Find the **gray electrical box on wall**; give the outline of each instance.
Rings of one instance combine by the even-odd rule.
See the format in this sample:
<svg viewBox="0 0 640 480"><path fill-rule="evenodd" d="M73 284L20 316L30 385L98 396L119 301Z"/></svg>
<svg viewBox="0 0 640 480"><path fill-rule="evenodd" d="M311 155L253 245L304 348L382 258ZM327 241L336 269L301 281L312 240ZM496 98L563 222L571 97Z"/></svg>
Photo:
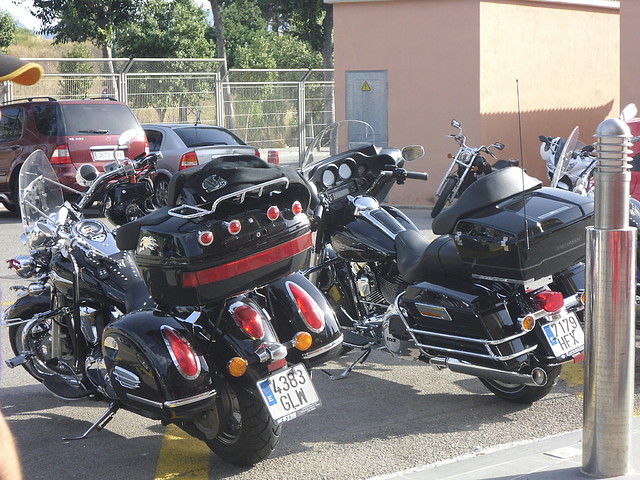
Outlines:
<svg viewBox="0 0 640 480"><path fill-rule="evenodd" d="M377 70L373 71L346 71L346 120L361 120L368 123L373 127L375 134L375 145L382 147L386 147L388 143L388 87L386 70Z"/></svg>

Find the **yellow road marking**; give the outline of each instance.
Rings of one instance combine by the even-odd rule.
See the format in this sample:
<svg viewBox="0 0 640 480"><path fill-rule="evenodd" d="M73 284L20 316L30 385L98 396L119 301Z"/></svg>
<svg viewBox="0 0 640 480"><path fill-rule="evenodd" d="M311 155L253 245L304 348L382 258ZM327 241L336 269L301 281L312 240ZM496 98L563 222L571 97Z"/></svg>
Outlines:
<svg viewBox="0 0 640 480"><path fill-rule="evenodd" d="M191 480L205 480L209 479L209 467L211 452L207 445L203 442L189 435L185 432L174 425L169 425L166 429L162 442L158 463L156 469L155 480L166 480L183 478L187 478Z"/></svg>

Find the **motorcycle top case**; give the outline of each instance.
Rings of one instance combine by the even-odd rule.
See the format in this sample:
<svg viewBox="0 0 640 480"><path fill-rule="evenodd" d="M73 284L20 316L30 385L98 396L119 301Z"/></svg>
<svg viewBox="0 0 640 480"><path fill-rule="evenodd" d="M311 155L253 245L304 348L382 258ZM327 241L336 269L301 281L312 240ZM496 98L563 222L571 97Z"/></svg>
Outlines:
<svg viewBox="0 0 640 480"><path fill-rule="evenodd" d="M120 227L117 236L119 248L135 249L136 262L153 298L158 304L168 306L186 306L205 305L267 284L301 269L308 263L312 240L309 218L305 213L294 214L291 207L294 200L301 200L305 209L308 205L308 198L301 198L300 190L287 189L270 195L225 206L203 216L188 218L194 208L187 205L176 207L164 207L140 219ZM273 205L281 212L272 221L267 213Z"/></svg>
<svg viewBox="0 0 640 480"><path fill-rule="evenodd" d="M593 225L593 202L590 198L562 190L544 187L476 211L457 222L453 235L458 253L464 265L470 269L472 275L524 281L538 279L557 273L585 259L586 227Z"/></svg>

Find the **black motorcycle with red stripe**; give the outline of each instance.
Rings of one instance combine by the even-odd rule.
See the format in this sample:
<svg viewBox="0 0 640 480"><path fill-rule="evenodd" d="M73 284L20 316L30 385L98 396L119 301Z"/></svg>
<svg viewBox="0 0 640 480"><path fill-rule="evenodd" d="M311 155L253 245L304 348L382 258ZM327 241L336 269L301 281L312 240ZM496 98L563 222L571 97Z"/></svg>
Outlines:
<svg viewBox="0 0 640 480"><path fill-rule="evenodd" d="M250 466L270 455L279 440L281 425L321 405L307 369L338 355L343 338L334 315L322 294L297 270L307 263L312 245L309 219L305 213L312 196L297 176L277 167L251 168L239 184L220 170L197 169L174 178L175 199L187 194L190 181L203 174L207 198L195 206L168 206L119 227L114 233L103 220L83 217L82 210L107 183L130 174L120 165L97 177L77 204L64 202L60 185L44 153L36 151L23 165L20 176L22 218L30 254L10 259L10 265L21 277L34 279L28 286L20 287L17 301L3 312L2 323L7 326L14 357L5 362L11 367L22 366L54 395L65 399L89 398L108 403L107 411L76 440L104 427L120 408L166 423L174 423L209 446L222 460Z"/></svg>

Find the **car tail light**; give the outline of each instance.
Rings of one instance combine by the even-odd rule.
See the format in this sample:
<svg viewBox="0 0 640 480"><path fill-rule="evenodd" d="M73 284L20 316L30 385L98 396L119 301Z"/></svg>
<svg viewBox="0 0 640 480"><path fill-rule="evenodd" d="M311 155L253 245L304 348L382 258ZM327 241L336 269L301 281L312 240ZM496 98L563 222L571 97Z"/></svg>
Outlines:
<svg viewBox="0 0 640 480"><path fill-rule="evenodd" d="M190 380L197 378L201 370L201 366L199 358L194 351L188 341L181 336L177 331L172 328L164 325L161 330L164 340L173 362L182 376Z"/></svg>
<svg viewBox="0 0 640 480"><path fill-rule="evenodd" d="M182 155L179 165L179 170L184 170L188 168L198 166L199 164L198 158L196 152L191 151Z"/></svg>
<svg viewBox="0 0 640 480"><path fill-rule="evenodd" d="M267 156L268 163L270 163L278 165L280 164L279 152L276 150L268 150L268 158Z"/></svg>
<svg viewBox="0 0 640 480"><path fill-rule="evenodd" d="M561 309L564 305L564 298L562 293L548 290L544 290L533 295L533 299L535 304L537 308L542 309L548 312L555 312Z"/></svg>
<svg viewBox="0 0 640 480"><path fill-rule="evenodd" d="M287 282L286 286L289 293L294 302L297 306L303 320L310 330L317 333L324 329L324 315L322 309L310 294L300 286L293 282Z"/></svg>
<svg viewBox="0 0 640 480"><path fill-rule="evenodd" d="M261 157L261 155L259 149L256 148L255 151L255 156L260 157Z"/></svg>
<svg viewBox="0 0 640 480"><path fill-rule="evenodd" d="M150 148L148 140L145 134L145 148L144 146L145 155L149 155L150 151Z"/></svg>
<svg viewBox="0 0 640 480"><path fill-rule="evenodd" d="M49 162L53 165L66 164L70 164L72 163L69 151L68 144L61 144L56 147Z"/></svg>
<svg viewBox="0 0 640 480"><path fill-rule="evenodd" d="M238 326L253 339L260 339L264 337L264 328L262 316L260 314L256 309L249 305L245 304L240 304L233 308L232 312Z"/></svg>

